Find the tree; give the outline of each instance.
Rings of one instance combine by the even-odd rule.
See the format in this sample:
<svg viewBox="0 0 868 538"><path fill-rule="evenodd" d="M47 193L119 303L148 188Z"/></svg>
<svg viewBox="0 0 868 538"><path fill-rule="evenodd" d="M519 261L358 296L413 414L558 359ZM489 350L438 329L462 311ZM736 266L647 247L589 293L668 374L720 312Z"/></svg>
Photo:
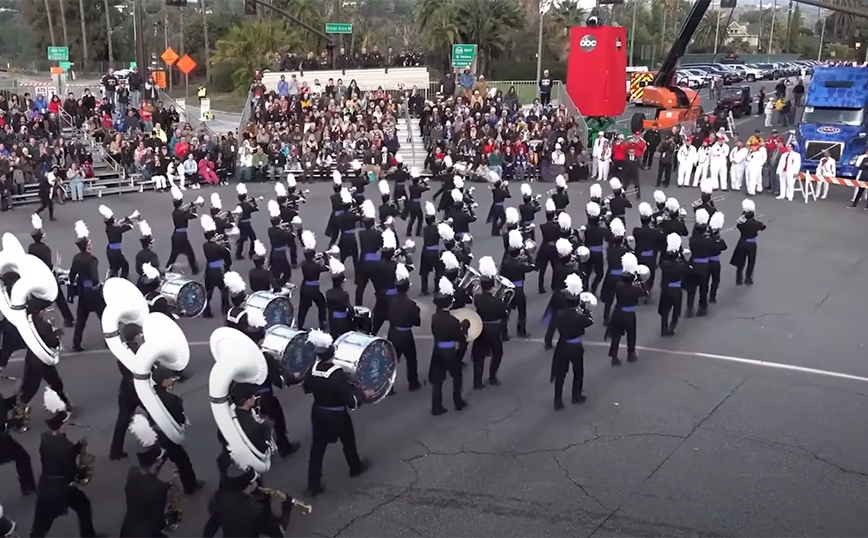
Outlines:
<svg viewBox="0 0 868 538"><path fill-rule="evenodd" d="M66 0L59 0L58 5L59 3L60 16L64 45L68 50L69 44L69 38L67 29L66 12L65 8L66 4Z"/></svg>
<svg viewBox="0 0 868 538"><path fill-rule="evenodd" d="M84 0L79 0L79 16L81 31L83 49L82 60L82 71L86 71L88 66L88 45L86 24L84 4Z"/></svg>
<svg viewBox="0 0 868 538"><path fill-rule="evenodd" d="M290 50L299 50L302 40L297 32L288 31L284 22L272 19L248 20L231 28L226 36L216 42L216 50L210 61L222 65L231 79L234 88L239 91L246 91L249 86L253 70L269 64L270 56L276 52L284 52Z"/></svg>
<svg viewBox="0 0 868 538"><path fill-rule="evenodd" d="M56 42L49 1L50 0L44 0L45 15L47 19L48 26L50 34L51 45L56 47Z"/></svg>

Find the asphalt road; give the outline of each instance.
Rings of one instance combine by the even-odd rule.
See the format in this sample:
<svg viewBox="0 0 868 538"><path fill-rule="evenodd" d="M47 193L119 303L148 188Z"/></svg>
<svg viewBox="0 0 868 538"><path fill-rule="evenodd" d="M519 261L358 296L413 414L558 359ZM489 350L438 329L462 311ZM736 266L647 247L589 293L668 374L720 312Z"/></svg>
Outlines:
<svg viewBox="0 0 868 538"><path fill-rule="evenodd" d="M864 418L868 412L868 365L865 361L864 284L861 273L867 269L864 210L843 211L849 190L834 186L829 200L808 205L776 201L766 194L756 198L758 215L770 228L761 236L755 286L735 288L733 267L726 265L719 301L707 318L684 320L675 339L660 339L655 305L639 309L639 363L610 368L599 325L590 329L585 360L587 404L553 412L548 378L550 358L540 342L543 331L538 320L549 297L530 292L531 340L514 339L508 344L499 387L472 392L465 382L470 408L435 418L429 415L429 391L408 393L402 366L396 396L354 413L359 448L375 464L367 475L351 479L339 448L332 447L326 457L326 494L314 500L314 514L293 520L290 536L864 536L868 530L862 499L868 480ZM71 436L87 435L97 459L95 479L86 489L94 504L98 531L117 534L124 510L122 493L128 462L108 462L107 452L116 412L117 369L103 342L97 319L90 319L84 344L89 352L63 355L59 368L77 409ZM185 443L198 473L208 481L204 492L188 500L179 536L199 536L206 514L206 502L217 482L214 460L219 451L207 396L208 371L213 361L205 344L216 322L196 319L181 321L192 347L193 379L178 387L192 423ZM305 485L307 453L310 446L309 399L296 388L281 393L293 440L302 441L303 451L273 465L267 482L299 496ZM57 208L59 222L47 223L48 241L69 262L73 253L73 223L86 218L99 256L106 247L96 200ZM139 209L155 231L159 256L168 257L171 201L169 194L147 193L102 199L120 216ZM32 520L34 499L20 497L12 465L0 466L0 501L26 534ZM321 231L328 211L328 185L316 185L302 214L308 226ZM25 208L0 216L2 227L29 243L29 214ZM422 370L428 368L430 299L418 298L426 319L418 332ZM500 255L502 242L475 224L475 253ZM743 196L731 191L719 194L728 229L735 223ZM34 456L47 413L35 408L33 430L19 438ZM589 184L571 185L573 222L581 223ZM53 536L76 535L74 515L56 521ZM697 189L667 190L686 205L699 195ZM139 245L135 232L126 238L124 252L131 261ZM271 185L253 185L250 193L271 197ZM18 355L5 374L20 377L22 364ZM256 229L264 234L268 218L262 213L254 218ZM202 231L194 224L190 234L198 251ZM222 188L224 204L231 205L235 190ZM741 130L754 131L757 118L740 123ZM483 209L489 205L484 187L477 197ZM635 209L628 216L629 229L639 221ZM728 231L724 237L733 245L738 232ZM12 382L4 379L0 385L8 394ZM132 454L138 447L128 438L127 450ZM188 199L211 191L186 192ZM650 200L653 189L647 184L644 197ZM238 264L245 275L249 261Z"/></svg>

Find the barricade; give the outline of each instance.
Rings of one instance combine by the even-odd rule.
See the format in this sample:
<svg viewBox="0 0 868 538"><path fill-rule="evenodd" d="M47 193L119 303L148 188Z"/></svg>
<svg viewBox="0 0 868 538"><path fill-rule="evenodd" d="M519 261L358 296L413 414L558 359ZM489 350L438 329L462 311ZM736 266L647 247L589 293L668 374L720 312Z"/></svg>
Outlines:
<svg viewBox="0 0 868 538"><path fill-rule="evenodd" d="M794 190L796 192L801 192L806 204L812 200L816 200L819 193L819 186L814 183L827 183L833 185L838 185L856 188L868 188L868 181L863 181L852 179L836 177L825 177L809 173L802 173L798 175L797 185Z"/></svg>

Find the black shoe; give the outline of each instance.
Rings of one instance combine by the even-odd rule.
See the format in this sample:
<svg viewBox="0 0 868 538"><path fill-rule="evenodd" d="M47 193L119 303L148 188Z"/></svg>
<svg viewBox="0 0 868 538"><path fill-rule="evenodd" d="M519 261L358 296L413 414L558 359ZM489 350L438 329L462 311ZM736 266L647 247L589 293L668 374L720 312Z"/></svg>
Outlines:
<svg viewBox="0 0 868 538"><path fill-rule="evenodd" d="M455 404L455 407L456 411L460 411L467 407L468 407L468 402L463 400Z"/></svg>
<svg viewBox="0 0 868 538"><path fill-rule="evenodd" d="M547 290L543 287L539 287L538 289L538 293L541 294L546 294L547 292Z"/></svg>
<svg viewBox="0 0 868 538"><path fill-rule="evenodd" d="M22 488L21 492L22 496L29 496L35 493L36 488L34 487L36 486L28 486L30 487Z"/></svg>
<svg viewBox="0 0 868 538"><path fill-rule="evenodd" d="M472 388L474 389L472 390L480 390L485 388L485 386L483 383L479 382L480 383L474 383Z"/></svg>
<svg viewBox="0 0 868 538"><path fill-rule="evenodd" d="M631 363L634 363L638 361L638 357L636 353L634 352L630 353L628 355L627 361Z"/></svg>
<svg viewBox="0 0 868 538"><path fill-rule="evenodd" d="M743 285L743 280L739 278L737 278L736 283L737 286L739 286Z"/></svg>
<svg viewBox="0 0 868 538"><path fill-rule="evenodd" d="M611 359L611 366L616 367L620 367L622 364L619 358L614 357L612 358Z"/></svg>
<svg viewBox="0 0 868 538"><path fill-rule="evenodd" d="M70 328L74 327L75 323L75 320L73 319L71 320L65 320L64 323L64 327L69 328Z"/></svg>
<svg viewBox="0 0 868 538"><path fill-rule="evenodd" d="M501 384L497 377L495 376L491 376L488 381L490 386L500 386Z"/></svg>
<svg viewBox="0 0 868 538"><path fill-rule="evenodd" d="M553 406L555 411L563 410L564 408L564 404L562 400L555 400Z"/></svg>
<svg viewBox="0 0 868 538"><path fill-rule="evenodd" d="M570 401L574 404L582 404L586 402L587 398L583 395L579 394L581 395L574 395Z"/></svg>
<svg viewBox="0 0 868 538"><path fill-rule="evenodd" d="M73 352L84 352L85 350L84 348L79 345L78 346L74 345L72 349Z"/></svg>
<svg viewBox="0 0 868 538"><path fill-rule="evenodd" d="M235 256L235 260L243 260L245 259L244 256L240 254Z"/></svg>
<svg viewBox="0 0 868 538"><path fill-rule="evenodd" d="M439 408L441 409L432 409L431 414L434 416L439 416L444 414L448 412L448 409L444 408Z"/></svg>
<svg viewBox="0 0 868 538"><path fill-rule="evenodd" d="M294 443L290 442L284 445L279 451L279 455L282 457L287 457L299 451L300 447L300 443Z"/></svg>
<svg viewBox="0 0 868 538"><path fill-rule="evenodd" d="M689 307L687 308L686 317L690 318L694 317L694 311L693 307Z"/></svg>
<svg viewBox="0 0 868 538"><path fill-rule="evenodd" d="M407 389L411 392L417 391L421 389L421 385L418 381L414 381L409 383L409 388Z"/></svg>
<svg viewBox="0 0 868 538"><path fill-rule="evenodd" d="M697 317L705 317L708 313L708 312L707 308L700 308L697 312Z"/></svg>
<svg viewBox="0 0 868 538"><path fill-rule="evenodd" d="M392 387L388 394L388 396L392 396L397 394L397 392L394 387Z"/></svg>
<svg viewBox="0 0 868 538"><path fill-rule="evenodd" d="M709 299L709 303L712 304L716 304L717 302L716 296L711 296Z"/></svg>
<svg viewBox="0 0 868 538"><path fill-rule="evenodd" d="M195 487L191 490L186 490L185 493L188 496L196 494L199 491L204 487L205 481L203 480L197 480L196 483Z"/></svg>
<svg viewBox="0 0 868 538"><path fill-rule="evenodd" d="M749 286L754 284L754 281L751 279L747 279L746 281L746 285L750 285Z"/></svg>
<svg viewBox="0 0 868 538"><path fill-rule="evenodd" d="M122 451L118 453L112 453L108 456L111 461L115 461L125 459L128 457L128 453Z"/></svg>
<svg viewBox="0 0 868 538"><path fill-rule="evenodd" d="M371 462L367 459L361 461L359 467L355 469L350 471L350 477L357 477L365 473L371 466Z"/></svg>
<svg viewBox="0 0 868 538"><path fill-rule="evenodd" d="M324 486L320 484L316 486L309 486L307 490L306 489L306 494L310 497L316 497L321 494L325 492Z"/></svg>

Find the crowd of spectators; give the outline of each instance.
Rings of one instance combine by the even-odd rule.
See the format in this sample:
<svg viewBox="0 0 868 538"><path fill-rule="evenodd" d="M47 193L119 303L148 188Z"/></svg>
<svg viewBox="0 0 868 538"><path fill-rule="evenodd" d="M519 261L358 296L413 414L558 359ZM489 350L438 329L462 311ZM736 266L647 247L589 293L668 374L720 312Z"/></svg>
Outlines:
<svg viewBox="0 0 868 538"><path fill-rule="evenodd" d="M318 55L313 52L308 52L304 57L291 52L283 55L276 52L270 68L274 71L303 71L341 69L359 69L401 67L418 67L424 65L424 52L421 48L416 51L404 49L397 53L392 46L386 48L385 52L381 52L378 46L374 45L370 50L364 47L354 54L348 54L345 48L340 48L334 59L326 49Z"/></svg>

